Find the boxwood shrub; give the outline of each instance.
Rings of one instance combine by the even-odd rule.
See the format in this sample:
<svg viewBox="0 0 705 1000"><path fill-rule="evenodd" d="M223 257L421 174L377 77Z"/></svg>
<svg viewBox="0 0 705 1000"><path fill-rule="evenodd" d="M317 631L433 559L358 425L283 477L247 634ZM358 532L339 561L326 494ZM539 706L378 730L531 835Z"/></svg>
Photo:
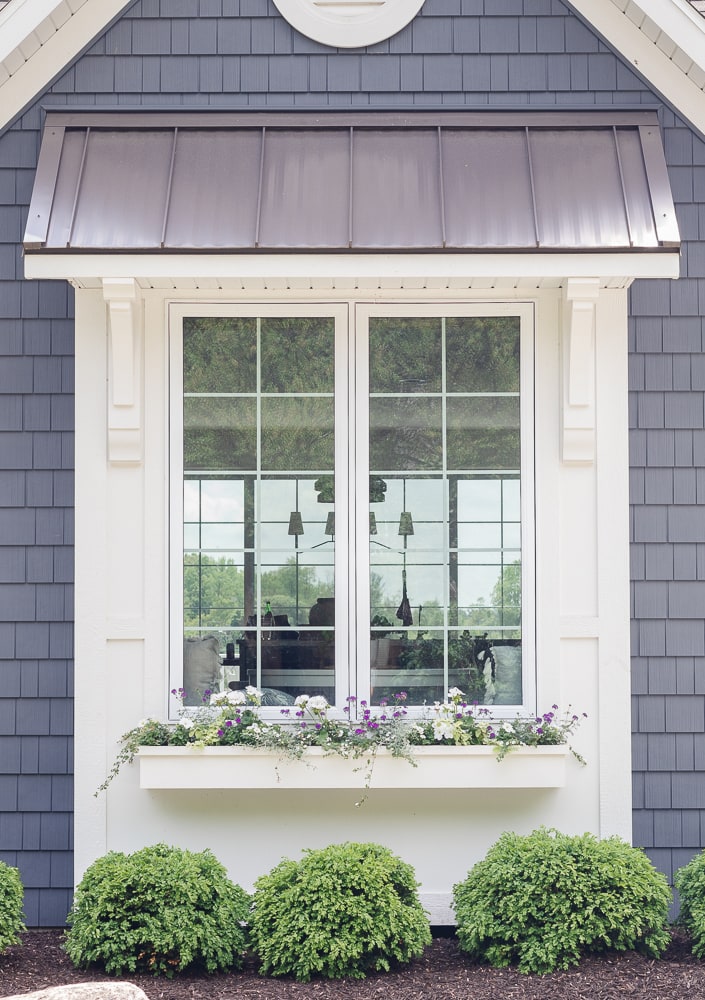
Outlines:
<svg viewBox="0 0 705 1000"><path fill-rule="evenodd" d="M0 861L0 954L12 945L20 943L20 933L25 930L23 919L23 903L24 893L19 871Z"/></svg>
<svg viewBox="0 0 705 1000"><path fill-rule="evenodd" d="M656 871L642 851L615 837L599 841L593 835L567 836L554 830L540 829L526 836L506 832L460 884L453 887L459 946L471 956L499 967L516 962L520 971L544 973L576 964L583 953L607 949L635 949L657 958L670 941L666 925L670 894L664 875Z"/></svg>
<svg viewBox="0 0 705 1000"><path fill-rule="evenodd" d="M674 878L674 883L679 892L680 898L680 911L678 922L688 933L692 939L692 951L699 958L705 958L705 853L701 852L692 859L688 864L677 871Z"/></svg>
<svg viewBox="0 0 705 1000"><path fill-rule="evenodd" d="M129 854L111 852L94 862L87 870L77 889L73 907L68 917L69 928L65 945L68 955L78 968L100 963L108 973L119 975L129 972L148 972L170 976L191 967L213 972L240 965L246 942L245 926L249 914L250 898L244 890L230 881L224 868L208 850L198 853L158 844Z"/></svg>
<svg viewBox="0 0 705 1000"><path fill-rule="evenodd" d="M421 953L431 939L429 923L419 901L414 869L383 846L372 843L346 843L315 850L307 850L300 861L285 860L256 881L251 922L251 946L261 960L261 972L275 976L292 975L301 981L308 981L312 976L364 978L369 970L388 971L394 962L405 963Z"/></svg>

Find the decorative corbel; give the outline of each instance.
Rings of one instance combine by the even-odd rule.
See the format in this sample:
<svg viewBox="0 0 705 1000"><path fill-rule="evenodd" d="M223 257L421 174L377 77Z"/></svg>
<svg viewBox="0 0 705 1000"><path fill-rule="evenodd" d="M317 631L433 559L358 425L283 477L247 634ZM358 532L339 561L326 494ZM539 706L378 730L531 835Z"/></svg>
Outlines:
<svg viewBox="0 0 705 1000"><path fill-rule="evenodd" d="M599 281L595 279L569 279L565 288L565 303L562 339L562 372L563 378L561 444L562 459L564 463L592 464L595 459L595 323L596 303L599 296Z"/></svg>
<svg viewBox="0 0 705 1000"><path fill-rule="evenodd" d="M103 294L107 305L109 325L108 380L108 458L111 463L126 464L140 464L143 456L142 413L142 343L140 293L136 280L129 278L107 279L103 280Z"/></svg>

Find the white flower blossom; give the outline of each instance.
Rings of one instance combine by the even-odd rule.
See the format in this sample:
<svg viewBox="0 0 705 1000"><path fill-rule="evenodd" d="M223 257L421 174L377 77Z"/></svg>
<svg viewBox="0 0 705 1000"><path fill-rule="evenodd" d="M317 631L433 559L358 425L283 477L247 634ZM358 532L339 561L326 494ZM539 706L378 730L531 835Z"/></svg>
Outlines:
<svg viewBox="0 0 705 1000"><path fill-rule="evenodd" d="M228 697L226 693L222 692L215 692L211 694L209 704L212 706L226 706L228 703Z"/></svg>
<svg viewBox="0 0 705 1000"><path fill-rule="evenodd" d="M309 710L318 711L325 711L330 707L325 697L320 695L311 697L307 702L306 706Z"/></svg>
<svg viewBox="0 0 705 1000"><path fill-rule="evenodd" d="M438 741L445 739L452 740L454 737L454 727L451 720L440 718L433 721L433 726L434 738Z"/></svg>
<svg viewBox="0 0 705 1000"><path fill-rule="evenodd" d="M193 727L194 723L193 719L187 716L183 717L179 720L179 724L185 729L189 730Z"/></svg>
<svg viewBox="0 0 705 1000"><path fill-rule="evenodd" d="M248 685L245 690L247 696L250 698L259 700L262 696L262 692L258 689L252 685Z"/></svg>
<svg viewBox="0 0 705 1000"><path fill-rule="evenodd" d="M304 694L305 695L300 695L296 697L294 702L295 706L300 707L306 707L309 700L309 696Z"/></svg>
<svg viewBox="0 0 705 1000"><path fill-rule="evenodd" d="M227 693L227 700L230 705L241 705L246 704L247 700L246 694L240 690L232 690Z"/></svg>
<svg viewBox="0 0 705 1000"><path fill-rule="evenodd" d="M138 728L142 728L148 725L151 721L149 718L142 718L138 723Z"/></svg>
<svg viewBox="0 0 705 1000"><path fill-rule="evenodd" d="M462 698L464 693L458 687L452 687L448 692L448 699L453 700L457 698Z"/></svg>

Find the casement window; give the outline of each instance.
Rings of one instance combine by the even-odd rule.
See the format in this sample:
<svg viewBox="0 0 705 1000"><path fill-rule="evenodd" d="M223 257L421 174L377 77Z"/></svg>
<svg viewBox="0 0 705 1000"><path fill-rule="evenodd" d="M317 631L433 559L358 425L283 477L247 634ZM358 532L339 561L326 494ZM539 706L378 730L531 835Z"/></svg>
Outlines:
<svg viewBox="0 0 705 1000"><path fill-rule="evenodd" d="M186 704L198 704L207 688L251 684L265 691L265 704L283 704L300 694L321 695L341 709L350 696L377 704L403 690L411 707L442 699L450 686L462 689L470 700L504 709L528 704L533 688L533 551L532 309L524 305L378 305L345 303L307 306L178 306L171 311L171 685L186 689Z"/></svg>

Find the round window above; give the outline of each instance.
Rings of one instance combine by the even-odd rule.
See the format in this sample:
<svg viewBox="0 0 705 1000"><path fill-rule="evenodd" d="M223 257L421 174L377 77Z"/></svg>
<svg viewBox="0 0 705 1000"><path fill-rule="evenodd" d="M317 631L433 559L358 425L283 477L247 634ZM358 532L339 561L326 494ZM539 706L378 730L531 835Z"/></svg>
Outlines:
<svg viewBox="0 0 705 1000"><path fill-rule="evenodd" d="M324 44L336 47L353 48L367 46L391 37L408 24L418 12L423 4L423 0L274 0L275 5L284 18L295 28L308 37Z"/></svg>

